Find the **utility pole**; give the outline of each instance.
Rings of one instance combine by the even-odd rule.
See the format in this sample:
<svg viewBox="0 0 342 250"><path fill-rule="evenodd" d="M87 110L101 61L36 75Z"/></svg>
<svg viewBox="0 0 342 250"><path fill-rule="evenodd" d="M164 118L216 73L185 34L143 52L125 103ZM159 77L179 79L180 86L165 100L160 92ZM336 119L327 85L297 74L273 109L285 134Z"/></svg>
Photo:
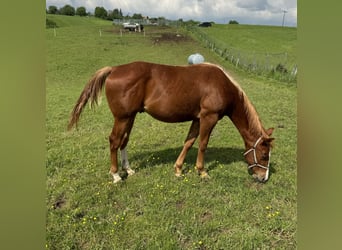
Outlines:
<svg viewBox="0 0 342 250"><path fill-rule="evenodd" d="M285 10L283 10L283 14L282 27L284 27L285 18L285 14L288 12Z"/></svg>

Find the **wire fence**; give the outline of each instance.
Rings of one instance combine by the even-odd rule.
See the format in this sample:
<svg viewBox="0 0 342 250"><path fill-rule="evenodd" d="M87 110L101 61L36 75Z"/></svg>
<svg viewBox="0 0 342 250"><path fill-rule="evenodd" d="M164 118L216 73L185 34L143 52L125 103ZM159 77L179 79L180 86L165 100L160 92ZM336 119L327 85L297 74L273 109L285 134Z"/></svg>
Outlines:
<svg viewBox="0 0 342 250"><path fill-rule="evenodd" d="M205 47L206 47L217 54L225 60L237 67L247 71L258 75L262 75L286 82L297 82L297 64L289 60L287 52L277 53L246 52L236 48L230 47L223 43L209 36L203 32L199 28L192 26L187 26L186 29L203 43Z"/></svg>

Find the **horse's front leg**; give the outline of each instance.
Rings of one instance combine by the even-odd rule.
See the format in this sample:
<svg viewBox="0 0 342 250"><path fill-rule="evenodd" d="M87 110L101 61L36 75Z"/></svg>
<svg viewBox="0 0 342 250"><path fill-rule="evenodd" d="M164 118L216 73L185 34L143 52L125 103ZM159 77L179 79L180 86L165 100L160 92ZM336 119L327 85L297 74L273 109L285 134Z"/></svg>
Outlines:
<svg viewBox="0 0 342 250"><path fill-rule="evenodd" d="M188 151L192 146L197 138L199 134L199 119L195 119L197 120L193 120L193 121L190 128L182 150L178 157L174 166L175 170L175 174L178 178L179 177L182 175L182 166L184 162L186 155Z"/></svg>
<svg viewBox="0 0 342 250"><path fill-rule="evenodd" d="M199 174L202 178L208 178L209 176L205 168L204 167L204 156L210 136L210 135L218 120L218 115L216 114L210 114L208 115L202 115L200 119L200 139L197 158L196 163L196 168Z"/></svg>

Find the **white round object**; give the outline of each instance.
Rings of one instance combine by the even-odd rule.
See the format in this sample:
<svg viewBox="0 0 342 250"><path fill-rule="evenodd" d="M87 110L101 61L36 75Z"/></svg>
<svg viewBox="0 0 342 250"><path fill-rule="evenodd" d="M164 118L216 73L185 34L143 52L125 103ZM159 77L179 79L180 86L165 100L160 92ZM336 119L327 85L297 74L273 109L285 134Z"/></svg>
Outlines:
<svg viewBox="0 0 342 250"><path fill-rule="evenodd" d="M188 57L188 63L191 64L199 64L204 62L204 58L201 54L197 53L195 54L193 54Z"/></svg>

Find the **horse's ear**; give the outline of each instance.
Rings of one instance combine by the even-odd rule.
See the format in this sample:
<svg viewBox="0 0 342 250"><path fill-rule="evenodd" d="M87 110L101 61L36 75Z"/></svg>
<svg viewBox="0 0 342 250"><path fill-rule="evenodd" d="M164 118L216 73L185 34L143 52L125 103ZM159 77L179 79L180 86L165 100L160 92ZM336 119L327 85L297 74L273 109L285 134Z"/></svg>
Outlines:
<svg viewBox="0 0 342 250"><path fill-rule="evenodd" d="M262 145L267 146L272 146L272 141L276 138L264 138L262 144Z"/></svg>
<svg viewBox="0 0 342 250"><path fill-rule="evenodd" d="M270 143L276 138L269 137L271 138L267 138L263 140L265 141L263 142Z"/></svg>
<svg viewBox="0 0 342 250"><path fill-rule="evenodd" d="M271 136L274 130L273 126L272 128L270 128L266 130L266 134L269 136Z"/></svg>

